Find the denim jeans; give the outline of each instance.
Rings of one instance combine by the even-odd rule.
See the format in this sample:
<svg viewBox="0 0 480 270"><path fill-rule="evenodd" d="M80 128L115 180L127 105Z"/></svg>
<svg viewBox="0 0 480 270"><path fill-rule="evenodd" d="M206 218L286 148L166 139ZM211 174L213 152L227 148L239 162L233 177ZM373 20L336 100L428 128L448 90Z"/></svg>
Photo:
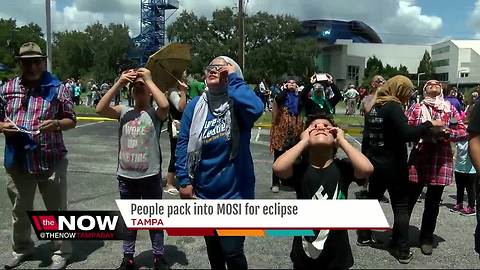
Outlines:
<svg viewBox="0 0 480 270"><path fill-rule="evenodd" d="M226 269L225 264L229 270L233 270L248 269L247 261L244 252L244 245L245 237L235 236L223 237L216 235L215 236L205 237L205 239L209 261L210 261L211 269L216 270L221 270Z"/></svg>
<svg viewBox="0 0 480 270"><path fill-rule="evenodd" d="M465 189L467 192L467 203L468 207L470 207L474 208L475 206L475 187L477 179L477 175L475 174L469 174L465 173L455 172L455 181L457 189L457 204L463 204L464 200L464 195Z"/></svg>
<svg viewBox="0 0 480 270"><path fill-rule="evenodd" d="M162 180L160 174L157 175L140 179L130 179L118 176L120 199L162 199L163 190L162 189ZM163 230L149 230L153 251L153 255L164 255L164 234ZM128 230L126 238L123 243L123 254L133 256L135 253L135 243L137 234L137 230Z"/></svg>

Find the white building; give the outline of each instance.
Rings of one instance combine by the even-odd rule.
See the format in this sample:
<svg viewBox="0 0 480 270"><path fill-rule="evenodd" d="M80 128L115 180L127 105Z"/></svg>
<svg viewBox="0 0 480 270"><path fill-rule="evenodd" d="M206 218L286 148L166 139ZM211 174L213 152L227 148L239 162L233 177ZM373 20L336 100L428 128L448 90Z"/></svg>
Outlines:
<svg viewBox="0 0 480 270"><path fill-rule="evenodd" d="M320 71L330 73L336 80L337 85L341 88L345 88L349 84L359 85L363 81L366 64L369 58L374 56L381 60L384 66L389 65L393 67L406 66L410 74L416 74L420 62L426 50L431 53L437 79L453 84L457 84L457 77L460 85L475 85L480 83L480 40L452 40L432 45L410 45L363 43L354 43L350 40L342 40L338 39L334 45L328 45L322 48L321 52L316 59L316 64Z"/></svg>
<svg viewBox="0 0 480 270"><path fill-rule="evenodd" d="M438 44L432 45L432 52L431 50L433 64L439 80L447 81L451 84L456 84L468 86L477 85L480 83L480 40L450 40Z"/></svg>

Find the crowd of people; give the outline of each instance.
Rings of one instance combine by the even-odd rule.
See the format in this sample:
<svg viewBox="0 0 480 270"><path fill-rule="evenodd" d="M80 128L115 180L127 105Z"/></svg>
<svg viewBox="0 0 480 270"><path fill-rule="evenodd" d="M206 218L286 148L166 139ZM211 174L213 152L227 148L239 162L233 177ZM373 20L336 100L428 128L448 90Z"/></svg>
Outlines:
<svg viewBox="0 0 480 270"><path fill-rule="evenodd" d="M479 217L480 183L475 169L480 169L480 105L463 106L453 90L444 96L444 85L432 79L424 85L421 101L410 103L414 87L406 76L395 76L387 81L381 76L374 76L369 89L358 93L352 86L343 96L330 74L314 74L301 88L296 77L288 77L282 84L269 86L263 79L255 92L245 81L240 66L229 57L219 56L206 65L204 78L197 75L188 83L184 75L172 89L161 89L153 82L151 72L145 68L124 70L113 85L104 84L99 87L92 83L89 88L104 94L92 98L98 115L119 120L118 166L116 173L120 199L161 199L164 191L185 199L255 199L255 171L250 147L251 131L257 119L267 110L272 109L272 120L270 149L274 156L271 191L277 193L282 185L293 186L298 199L333 200L347 199L349 186L353 181L364 188L367 199L381 199L387 190L394 215L391 250L400 263L409 263L413 257L409 242L410 216L423 190L427 186L420 236L421 250L424 255L433 254L434 236L443 189L455 180L458 192L457 203L450 211ZM81 82L70 80L63 84L53 75L45 70L45 56L37 44L29 42L22 46L17 56L22 74L0 86L0 130L5 136L5 166L7 173L7 191L12 204L12 240L13 258L6 264L6 268L15 268L33 254L34 244L30 237L31 227L27 212L32 209L37 185L48 210L67 210L66 188L67 184L68 160L62 132L76 126L74 106L77 86L81 90ZM354 260L346 230L314 230L314 236L294 237L290 257L295 269L347 269L353 266ZM214 236L205 237L206 251L212 269L247 269L248 265L244 250L245 237ZM362 148L358 149L349 143L344 132L334 121L335 108L345 97L350 110L360 109L365 116ZM167 269L169 264L165 260L164 235L162 230L150 230L154 269ZM160 138L161 128L164 123L168 125L171 153L165 188L162 182ZM120 269L134 269L136 230L128 231L122 246L123 256ZM72 253L69 241L56 241L51 268L65 268ZM372 246L379 244L372 231L358 231L357 245ZM132 100L128 105L113 102L125 87ZM480 226L476 225L475 249L480 255ZM361 104L353 103L354 94L363 97ZM415 143L409 156L406 148L409 142ZM340 159L336 155L340 148L347 157ZM464 190L467 190L467 204L464 206ZM452 144L457 147L455 160Z"/></svg>

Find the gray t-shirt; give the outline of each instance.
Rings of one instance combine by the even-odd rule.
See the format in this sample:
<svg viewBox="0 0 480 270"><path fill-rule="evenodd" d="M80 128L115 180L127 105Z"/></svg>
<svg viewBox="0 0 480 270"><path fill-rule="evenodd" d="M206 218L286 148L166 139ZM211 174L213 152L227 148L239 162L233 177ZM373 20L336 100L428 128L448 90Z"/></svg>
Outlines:
<svg viewBox="0 0 480 270"><path fill-rule="evenodd" d="M120 117L119 138L119 149L117 175L133 179L139 179L159 174L161 167L161 155L159 141L162 123L157 116L154 108L144 111L139 112L130 107L123 106Z"/></svg>

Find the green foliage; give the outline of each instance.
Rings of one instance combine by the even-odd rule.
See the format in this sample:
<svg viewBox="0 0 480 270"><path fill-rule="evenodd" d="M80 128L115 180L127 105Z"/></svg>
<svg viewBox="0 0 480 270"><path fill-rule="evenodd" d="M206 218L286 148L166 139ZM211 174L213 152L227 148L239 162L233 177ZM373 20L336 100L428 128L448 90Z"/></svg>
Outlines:
<svg viewBox="0 0 480 270"><path fill-rule="evenodd" d="M409 72L407 67L401 64L399 67L393 67L388 64L384 67L382 62L374 56L367 59L367 65L365 71L365 76L362 82L361 86L366 88L370 87L370 83L375 75L379 75L383 76L387 80L397 75L403 75L409 77Z"/></svg>
<svg viewBox="0 0 480 270"><path fill-rule="evenodd" d="M245 55L246 65L244 73L247 80L252 81L257 81L264 77L273 80L279 80L283 75L292 74L306 76L314 71L313 57L317 47L315 40L297 38L301 28L300 22L294 17L268 14L264 12L260 12L254 15L245 17ZM192 45L192 60L191 73L201 73L206 65L216 56L225 55L237 60L238 43L237 32L237 15L229 8L214 11L211 21L204 17L198 17L192 12L182 12L175 22L167 27L167 35L170 41L175 41Z"/></svg>
<svg viewBox="0 0 480 270"><path fill-rule="evenodd" d="M428 51L426 50L422 59L420 62L417 72L417 74L421 73L425 73L425 75L422 75L422 78L424 78L428 80L433 78L434 74L434 69L431 57Z"/></svg>
<svg viewBox="0 0 480 270"><path fill-rule="evenodd" d="M120 65L126 61L128 49L133 45L128 33L128 27L120 24L111 24L107 26L98 23L89 26L83 31L69 31L57 32L53 34L53 72L62 79L71 78L85 78L86 80L93 79L99 81L113 81L117 74ZM0 19L0 62L5 64L10 67L13 71L19 73L14 56L18 53L20 46L28 41L32 41L36 43L46 52L46 44L41 27L35 24L30 24L18 27L15 20L11 19ZM0 74L3 77L11 77L11 74Z"/></svg>

